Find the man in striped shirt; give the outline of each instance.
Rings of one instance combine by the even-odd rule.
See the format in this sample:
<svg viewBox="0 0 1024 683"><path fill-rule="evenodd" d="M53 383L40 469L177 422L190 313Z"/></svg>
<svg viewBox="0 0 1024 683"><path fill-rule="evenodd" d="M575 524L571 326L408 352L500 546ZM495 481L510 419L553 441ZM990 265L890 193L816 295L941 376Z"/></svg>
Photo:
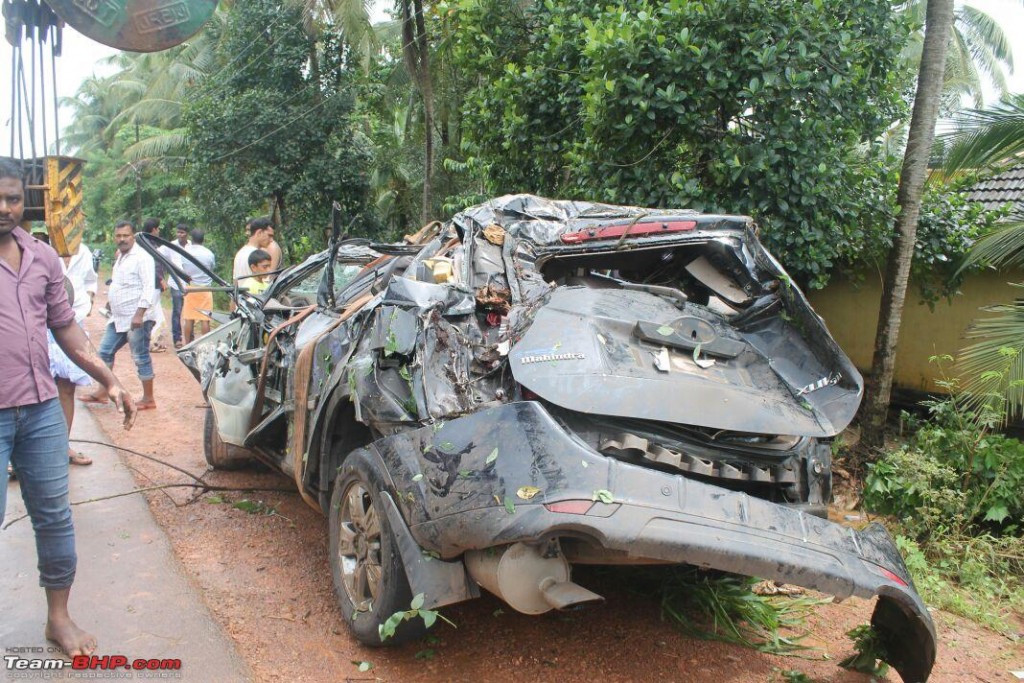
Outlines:
<svg viewBox="0 0 1024 683"><path fill-rule="evenodd" d="M156 318L153 311L161 305L155 294L155 263L152 257L136 244L133 224L129 221L121 221L115 227L114 237L118 252L113 268L107 306L110 316L99 350L99 355L108 366L113 367L115 355L124 345L129 345L139 378L143 387L143 398L136 403L137 410L148 410L157 408L153 391L154 374L150 353L150 337ZM82 397L84 402L107 402L102 395L93 394Z"/></svg>

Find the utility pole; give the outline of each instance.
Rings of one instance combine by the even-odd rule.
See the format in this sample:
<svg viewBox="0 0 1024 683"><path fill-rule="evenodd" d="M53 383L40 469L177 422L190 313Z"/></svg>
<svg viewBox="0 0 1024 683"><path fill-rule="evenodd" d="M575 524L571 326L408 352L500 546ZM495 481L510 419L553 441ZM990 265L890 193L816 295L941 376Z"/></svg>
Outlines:
<svg viewBox="0 0 1024 683"><path fill-rule="evenodd" d="M142 230L142 187L140 167L136 164L132 164L135 172L136 190L136 213L135 220L136 230ZM135 122L135 139L136 145L140 140L139 123Z"/></svg>

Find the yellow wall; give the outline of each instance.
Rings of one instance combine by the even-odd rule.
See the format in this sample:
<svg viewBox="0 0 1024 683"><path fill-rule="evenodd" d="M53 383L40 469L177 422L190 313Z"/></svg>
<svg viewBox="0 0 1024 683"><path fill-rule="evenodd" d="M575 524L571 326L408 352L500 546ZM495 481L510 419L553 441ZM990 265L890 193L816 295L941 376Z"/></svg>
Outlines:
<svg viewBox="0 0 1024 683"><path fill-rule="evenodd" d="M968 276L950 305L944 298L936 303L933 311L925 304L919 304L920 296L916 287L910 286L900 331L895 372L895 385L904 389L929 392L939 391L934 383L937 367L929 362L930 356L946 354L955 355L964 344L966 329L974 319L990 315L978 309L994 304L1009 303L1021 295L1021 289L1012 287L1007 282L1024 282L1024 274L1018 271L998 273L988 271ZM854 284L834 279L826 289L807 293L812 306L824 319L831 333L859 369L864 372L870 369L881 296L881 276L869 273L860 284Z"/></svg>

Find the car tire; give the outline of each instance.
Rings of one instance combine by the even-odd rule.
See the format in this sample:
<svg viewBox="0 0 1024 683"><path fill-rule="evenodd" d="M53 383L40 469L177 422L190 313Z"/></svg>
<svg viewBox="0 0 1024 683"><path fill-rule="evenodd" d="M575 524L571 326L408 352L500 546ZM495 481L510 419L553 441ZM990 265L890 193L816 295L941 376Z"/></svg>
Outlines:
<svg viewBox="0 0 1024 683"><path fill-rule="evenodd" d="M204 428L204 455L208 464L215 470L238 470L250 465L254 462L254 458L250 450L226 443L220 437L216 425L216 419L211 407L207 407L205 415Z"/></svg>
<svg viewBox="0 0 1024 683"><path fill-rule="evenodd" d="M378 460L365 449L357 449L346 457L340 468L334 484L329 511L329 556L336 597L345 620L356 639L362 644L369 646L397 645L421 637L427 630L421 618L415 618L401 622L392 637L382 642L379 629L393 614L410 609L412 594L390 523L382 503L381 493L385 479Z"/></svg>

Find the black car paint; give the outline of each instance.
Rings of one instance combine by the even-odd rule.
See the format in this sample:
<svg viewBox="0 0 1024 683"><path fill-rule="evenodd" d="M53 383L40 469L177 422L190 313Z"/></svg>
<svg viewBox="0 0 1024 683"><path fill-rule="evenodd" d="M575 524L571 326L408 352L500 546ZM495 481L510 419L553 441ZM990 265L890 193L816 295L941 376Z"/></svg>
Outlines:
<svg viewBox="0 0 1024 683"><path fill-rule="evenodd" d="M322 308L288 335L271 362L284 379L300 348L315 341L307 441L299 445L309 462L300 483L324 505L333 473L344 456L335 441L365 425L366 449L380 457L391 480L382 496L411 585L435 607L478 595L459 558L463 552L516 542L584 544L618 557L686 563L794 583L838 595L879 596L873 622L886 641L889 659L906 681L926 681L935 657L935 630L890 536L879 526L856 532L807 513L823 513L830 475L827 440L850 422L861 398L862 379L779 265L758 242L751 219L563 202L513 195L465 211L425 245L372 245L388 255L335 295L336 309ZM655 401L660 412L648 431L673 419L708 428L779 431L779 425L792 424L803 445L778 453L708 440L705 453L720 451L723 473L731 458L804 463L807 471L787 485L798 497L781 505L751 495L738 482L609 455L586 429L575 431L569 413L610 421L647 418L644 401ZM725 317L662 286L620 281L620 294L572 287L570 276L579 263L643 265L652 253L670 259L696 248L709 255L744 293L740 311ZM678 319L704 320L727 342L705 354L724 364L741 358L748 368L709 393L699 387L709 377L690 367L702 350L676 337L691 329ZM685 365L695 380L686 410L675 417L665 406L680 390L649 368L643 354L655 349L660 335L672 363ZM452 234L458 234L463 266L457 282L444 285L410 279ZM247 301L240 313L255 330L266 330L290 314ZM629 236L631 224L652 219L694 224L687 233ZM612 503L594 502L586 515L550 512L544 503L598 498L610 494ZM323 253L282 274L266 300L327 260ZM562 234L596 234L613 225L622 236L612 242L565 244ZM326 329L361 294L372 298L342 326L320 338L311 329ZM284 468L288 443L278 443L271 463ZM485 229L497 225L505 234L501 244L485 239ZM278 406L292 419L287 385ZM620 379L632 372L636 388L624 392ZM245 443L258 449L267 447L255 431ZM227 365L208 362L202 372L225 372ZM507 291L507 303L494 306L493 292ZM686 440L660 442L686 453ZM352 414L347 428L335 424L340 413ZM726 400L727 407L708 411L709 400ZM524 485L540 491L533 497L518 496ZM589 326L590 336L560 339ZM630 301L646 314L629 319ZM583 367L589 354L607 365ZM587 286L606 287L594 271ZM759 382L773 387L770 402L759 388ZM195 355L189 347L180 354L187 363ZM564 321L577 314L576 329Z"/></svg>

